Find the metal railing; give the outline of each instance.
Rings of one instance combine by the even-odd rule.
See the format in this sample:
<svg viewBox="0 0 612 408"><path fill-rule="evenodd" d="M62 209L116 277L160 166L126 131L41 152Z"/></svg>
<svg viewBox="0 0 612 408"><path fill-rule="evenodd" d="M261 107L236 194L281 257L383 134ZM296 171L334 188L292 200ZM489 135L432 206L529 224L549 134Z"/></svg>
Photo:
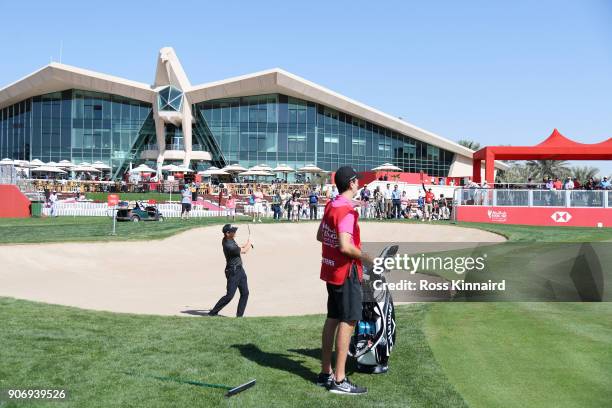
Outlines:
<svg viewBox="0 0 612 408"><path fill-rule="evenodd" d="M525 207L575 207L598 208L612 208L612 190L528 190L506 189L471 188L460 188L455 190L454 197L455 204L461 206L502 206Z"/></svg>

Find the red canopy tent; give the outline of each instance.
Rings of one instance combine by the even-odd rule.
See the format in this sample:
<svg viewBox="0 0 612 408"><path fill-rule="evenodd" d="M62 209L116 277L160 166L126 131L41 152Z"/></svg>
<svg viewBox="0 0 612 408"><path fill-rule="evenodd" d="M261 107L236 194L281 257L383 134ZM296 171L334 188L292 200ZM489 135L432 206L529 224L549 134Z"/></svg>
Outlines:
<svg viewBox="0 0 612 408"><path fill-rule="evenodd" d="M542 142L534 146L488 146L481 149L474 153L473 158L473 182L481 183L481 165L483 160L486 162L485 167L485 178L488 183L494 183L494 160L612 160L612 137L600 143L590 144L579 143L565 137L555 128L551 135Z"/></svg>

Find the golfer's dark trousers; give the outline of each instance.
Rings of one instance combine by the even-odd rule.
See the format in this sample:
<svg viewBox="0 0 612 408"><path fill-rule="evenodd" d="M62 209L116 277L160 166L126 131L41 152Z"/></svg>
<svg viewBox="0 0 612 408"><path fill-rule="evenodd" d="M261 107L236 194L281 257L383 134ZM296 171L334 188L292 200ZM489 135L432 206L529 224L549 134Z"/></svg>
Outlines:
<svg viewBox="0 0 612 408"><path fill-rule="evenodd" d="M274 204L272 205L273 215L273 219L279 219L280 221L281 215L281 209L279 204Z"/></svg>
<svg viewBox="0 0 612 408"><path fill-rule="evenodd" d="M226 267L225 272L227 280L227 292L217 303L209 313L216 314L228 304L233 298L237 289L240 294L236 317L243 317L249 294L247 279L246 273L241 265L234 267Z"/></svg>
<svg viewBox="0 0 612 408"><path fill-rule="evenodd" d="M393 205L393 209L392 214L394 218L400 218L401 210L401 203L400 199L393 199L392 203Z"/></svg>
<svg viewBox="0 0 612 408"><path fill-rule="evenodd" d="M317 215L318 205L316 204L311 204L309 205L310 213L310 219L313 220L313 219L315 220L317 219Z"/></svg>

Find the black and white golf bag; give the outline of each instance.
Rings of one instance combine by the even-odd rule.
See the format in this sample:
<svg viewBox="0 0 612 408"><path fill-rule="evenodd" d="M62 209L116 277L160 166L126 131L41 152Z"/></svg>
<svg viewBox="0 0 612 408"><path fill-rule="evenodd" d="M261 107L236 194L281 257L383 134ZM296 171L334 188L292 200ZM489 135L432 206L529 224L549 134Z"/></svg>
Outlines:
<svg viewBox="0 0 612 408"><path fill-rule="evenodd" d="M356 359L358 371L376 374L388 372L388 361L396 339L396 328L394 306L391 294L385 287L381 289L379 284L375 285L380 289L375 289L374 281L385 283L384 273L376 274L364 267L364 272L362 288L363 292L363 306L362 319L357 324L349 348L349 355ZM395 256L398 250L398 245L385 247L379 257L384 258Z"/></svg>

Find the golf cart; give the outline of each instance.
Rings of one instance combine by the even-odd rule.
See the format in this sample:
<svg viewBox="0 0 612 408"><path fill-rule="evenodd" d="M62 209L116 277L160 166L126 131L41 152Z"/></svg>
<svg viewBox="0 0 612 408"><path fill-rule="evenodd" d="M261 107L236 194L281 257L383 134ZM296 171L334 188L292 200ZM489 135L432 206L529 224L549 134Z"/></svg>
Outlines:
<svg viewBox="0 0 612 408"><path fill-rule="evenodd" d="M129 204L125 202L125 206L119 206L116 217L117 221L130 221L134 222L145 221L164 221L164 218L155 204L145 204L141 201L136 201L133 208L129 208Z"/></svg>

